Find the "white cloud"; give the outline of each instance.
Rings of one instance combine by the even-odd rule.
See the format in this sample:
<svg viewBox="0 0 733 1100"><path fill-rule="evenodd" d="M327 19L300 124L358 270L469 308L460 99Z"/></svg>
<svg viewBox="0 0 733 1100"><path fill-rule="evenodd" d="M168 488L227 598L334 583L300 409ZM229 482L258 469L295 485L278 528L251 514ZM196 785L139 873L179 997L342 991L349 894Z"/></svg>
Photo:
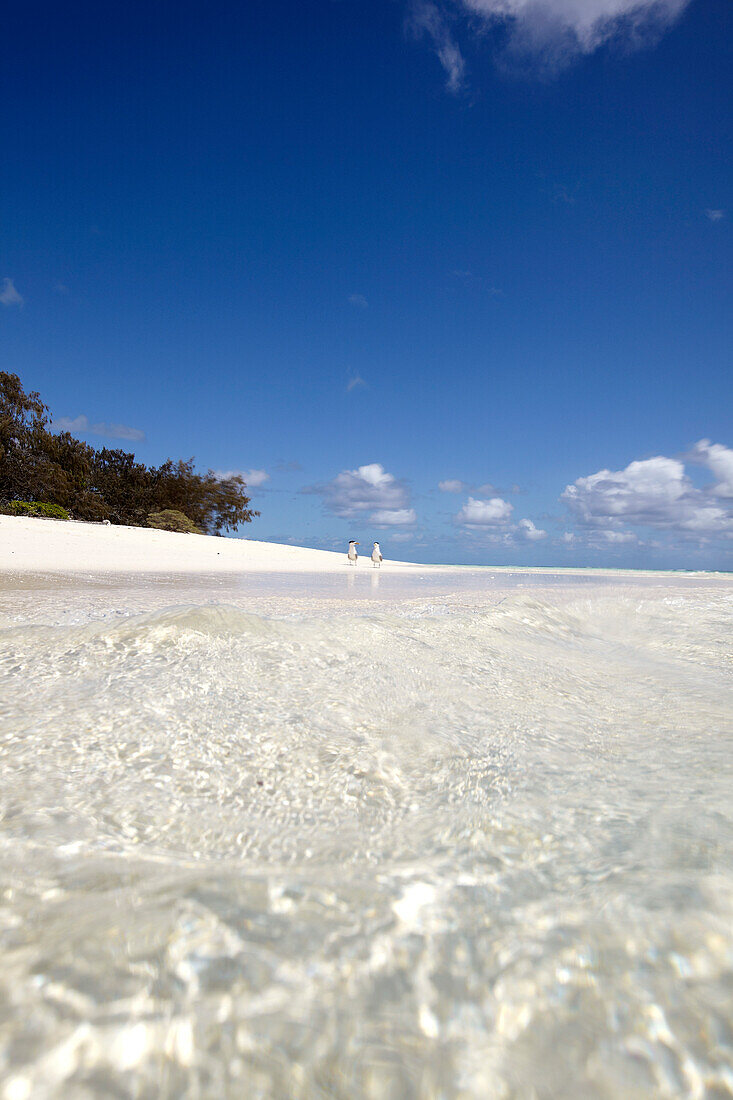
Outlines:
<svg viewBox="0 0 733 1100"><path fill-rule="evenodd" d="M22 306L24 303L24 299L17 290L11 278L5 277L2 281L2 286L0 289L0 302L5 306Z"/></svg>
<svg viewBox="0 0 733 1100"><path fill-rule="evenodd" d="M469 527L492 527L506 523L509 519L513 510L513 506L499 497L495 497L489 500L481 500L470 497L459 512L454 518L458 525Z"/></svg>
<svg viewBox="0 0 733 1100"><path fill-rule="evenodd" d="M465 77L465 62L448 22L449 13L457 10L469 17L468 26L478 39L489 30L500 30L504 33L505 57L530 59L534 68L556 70L566 65L577 55L590 54L612 40L619 40L629 47L640 48L653 42L681 16L691 0L450 0L414 0L409 23L415 32L430 37L447 76L448 87L452 90L460 89Z"/></svg>
<svg viewBox="0 0 733 1100"><path fill-rule="evenodd" d="M538 44L561 33L570 34L582 52L591 52L616 34L641 34L671 25L687 7L690 0L461 0L463 6L488 21L507 22L527 34Z"/></svg>
<svg viewBox="0 0 733 1100"><path fill-rule="evenodd" d="M385 470L380 463L370 463L353 470L344 470L327 484L310 488L304 491L317 493L323 496L326 508L340 518L352 519L358 517L368 517L371 522L379 526L406 526L416 522L415 512L410 506L408 487Z"/></svg>
<svg viewBox="0 0 733 1100"><path fill-rule="evenodd" d="M353 294L349 296L348 301L353 305L362 309L366 309L368 306L368 301L364 295L360 294Z"/></svg>
<svg viewBox="0 0 733 1100"><path fill-rule="evenodd" d="M547 539L547 532L536 527L532 520L525 518L515 524L511 523L513 506L499 496L484 500L469 497L461 510L453 519L456 524L463 527L473 536L479 536L482 542L500 543L508 547L517 546L517 539L526 542L534 542Z"/></svg>
<svg viewBox="0 0 733 1100"><path fill-rule="evenodd" d="M223 481L236 476L241 476L248 488L256 488L261 486L266 482L270 480L270 475L263 469L234 469L225 471L215 471L216 477Z"/></svg>
<svg viewBox="0 0 733 1100"><path fill-rule="evenodd" d="M708 219L712 222L719 222L725 218L725 211L721 209L707 209L705 212Z"/></svg>
<svg viewBox="0 0 733 1100"><path fill-rule="evenodd" d="M371 514L370 520L374 525L379 527L402 526L408 526L416 523L417 517L413 508L405 509L388 510L388 509L379 510Z"/></svg>
<svg viewBox="0 0 733 1100"><path fill-rule="evenodd" d="M567 486L561 497L580 518L585 522L621 518L635 522L663 521L670 513L670 509L677 509L688 488L682 462L660 456L646 460L631 462L624 470L614 472L604 469L592 475L577 479L573 486Z"/></svg>
<svg viewBox="0 0 733 1100"><path fill-rule="evenodd" d="M712 444L708 439L702 439L694 447L690 457L692 461L698 462L708 467L716 478L716 483L709 489L713 495L726 499L733 499L733 450L719 444Z"/></svg>
<svg viewBox="0 0 733 1100"><path fill-rule="evenodd" d="M526 518L519 521L518 526L518 531L521 537L529 541L538 541L546 538L548 533L544 530L538 529L531 520Z"/></svg>
<svg viewBox="0 0 733 1100"><path fill-rule="evenodd" d="M458 494L463 492L466 487L462 481L458 479L447 479L439 482L438 487L441 492Z"/></svg>
<svg viewBox="0 0 733 1100"><path fill-rule="evenodd" d="M74 418L64 417L53 420L52 428L62 432L78 433L84 435L93 435L113 439L119 439L138 442L144 441L146 437L143 431L126 425L101 422L90 424L88 417L82 414Z"/></svg>
<svg viewBox="0 0 733 1100"><path fill-rule="evenodd" d="M629 526L646 527L702 537L733 536L733 508L724 502L733 498L733 451L703 439L695 447L690 457L709 468L717 479L714 485L701 489L696 488L688 476L682 460L660 456L631 463L622 471L601 470L566 487L561 498L583 526L613 532L624 532Z"/></svg>

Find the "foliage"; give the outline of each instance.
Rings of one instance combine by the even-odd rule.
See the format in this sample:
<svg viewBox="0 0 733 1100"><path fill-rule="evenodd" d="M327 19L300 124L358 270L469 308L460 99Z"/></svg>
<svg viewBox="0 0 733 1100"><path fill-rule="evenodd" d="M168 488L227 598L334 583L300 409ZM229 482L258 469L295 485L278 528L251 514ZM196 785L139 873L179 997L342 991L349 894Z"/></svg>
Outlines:
<svg viewBox="0 0 733 1100"><path fill-rule="evenodd" d="M49 432L49 410L37 392L25 393L18 376L0 370L0 505L17 500L35 502L52 500L79 519L94 521L108 519L113 523L144 527L151 513L172 510L182 512L201 532L217 534L251 520L260 513L250 509L244 481L238 476L220 480L213 472L196 473L193 460L168 460L158 467L149 467L135 460L134 454L108 448L96 449L65 432Z"/></svg>
<svg viewBox="0 0 733 1100"><path fill-rule="evenodd" d="M199 528L183 513L174 509L167 509L160 512L152 513L148 516L147 523L149 527L161 530L175 532L201 534Z"/></svg>
<svg viewBox="0 0 733 1100"><path fill-rule="evenodd" d="M62 520L69 520L69 513L58 504L35 501L31 502L14 500L0 509L4 514L22 516L41 517Z"/></svg>

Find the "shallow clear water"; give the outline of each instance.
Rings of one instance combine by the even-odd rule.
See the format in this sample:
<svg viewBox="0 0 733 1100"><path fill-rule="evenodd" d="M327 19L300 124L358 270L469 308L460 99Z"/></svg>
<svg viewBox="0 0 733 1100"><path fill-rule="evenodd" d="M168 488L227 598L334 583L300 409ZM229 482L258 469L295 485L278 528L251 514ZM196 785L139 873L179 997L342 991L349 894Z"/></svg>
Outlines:
<svg viewBox="0 0 733 1100"><path fill-rule="evenodd" d="M399 588L385 575L348 592L343 581L240 582L8 579L0 589L0 777L1 1095L4 1100L110 1097L442 1098L733 1097L733 701L732 582L716 579L439 578Z"/></svg>

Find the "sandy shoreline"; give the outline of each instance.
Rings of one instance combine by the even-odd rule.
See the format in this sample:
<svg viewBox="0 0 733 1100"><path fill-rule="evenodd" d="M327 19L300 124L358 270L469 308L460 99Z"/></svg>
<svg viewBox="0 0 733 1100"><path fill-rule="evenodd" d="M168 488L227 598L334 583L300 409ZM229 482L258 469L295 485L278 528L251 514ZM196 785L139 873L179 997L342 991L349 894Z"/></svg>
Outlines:
<svg viewBox="0 0 733 1100"><path fill-rule="evenodd" d="M302 574L321 575L375 573L367 554L362 555L356 570L348 565L345 553L252 540L174 533L144 528L75 522L64 522L33 518L0 516L0 571L5 573L68 574L198 574L205 576L224 574ZM666 576L678 578L728 577L729 574L696 572L625 570L613 568L543 567L492 566L489 562L484 567L410 563L386 559L379 573L407 577L411 576L485 574L487 569L497 573L580 576Z"/></svg>
<svg viewBox="0 0 733 1100"><path fill-rule="evenodd" d="M0 516L0 570L35 572L194 573L340 573L349 568L344 553L247 540L175 533L144 528ZM392 561L385 567L402 572L439 568ZM363 556L357 568L372 568L368 556Z"/></svg>

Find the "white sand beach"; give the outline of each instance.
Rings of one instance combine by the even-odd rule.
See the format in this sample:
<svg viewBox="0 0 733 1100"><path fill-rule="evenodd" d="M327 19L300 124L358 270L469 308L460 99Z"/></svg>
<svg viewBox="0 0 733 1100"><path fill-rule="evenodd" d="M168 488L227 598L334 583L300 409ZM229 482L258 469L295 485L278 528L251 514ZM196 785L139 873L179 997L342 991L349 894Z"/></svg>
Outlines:
<svg viewBox="0 0 733 1100"><path fill-rule="evenodd" d="M342 553L251 539L176 533L145 528L0 515L0 572L14 573L167 574L199 574L203 576L222 574L309 574L313 575L367 573L416 578L450 574L456 577L477 571L475 567L438 564L419 564L386 558L379 569L373 569L368 552L361 552L356 568L348 565L345 545ZM534 567L491 566L493 573L532 576L603 576L699 578L716 574L655 571L651 573L614 568Z"/></svg>
<svg viewBox="0 0 733 1100"><path fill-rule="evenodd" d="M0 570L26 571L147 573L290 572L328 573L348 568L345 550L341 553L245 539L175 533L145 528L28 518L0 516ZM400 562L389 562L389 569L404 571L427 568ZM363 555L357 568L373 568L367 555Z"/></svg>

